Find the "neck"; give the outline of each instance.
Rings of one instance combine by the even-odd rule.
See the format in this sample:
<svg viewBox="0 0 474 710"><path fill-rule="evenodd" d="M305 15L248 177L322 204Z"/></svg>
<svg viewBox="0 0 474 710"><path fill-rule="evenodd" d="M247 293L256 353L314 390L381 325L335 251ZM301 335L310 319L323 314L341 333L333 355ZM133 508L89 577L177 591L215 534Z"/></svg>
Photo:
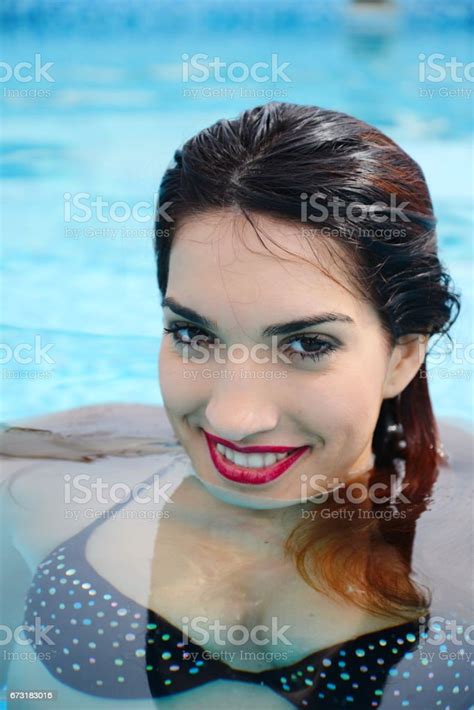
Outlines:
<svg viewBox="0 0 474 710"><path fill-rule="evenodd" d="M204 482L198 478L189 462L191 478L192 492L191 496L192 504L191 510L186 506L187 521L212 527L215 532L219 531L225 538L245 535L250 531L259 537L271 535L272 539L284 542L292 530L305 520L311 521L315 527L321 519L320 514L322 509L337 509L338 505L335 499L335 493L344 484L339 484L329 491L326 496L321 495L308 497L304 502L300 499L280 500L270 498L255 498L250 495L227 490L226 488ZM366 483L373 466L375 456L371 454L370 459L365 466L359 466L348 471L344 477L345 482ZM332 521L337 525L337 515Z"/></svg>

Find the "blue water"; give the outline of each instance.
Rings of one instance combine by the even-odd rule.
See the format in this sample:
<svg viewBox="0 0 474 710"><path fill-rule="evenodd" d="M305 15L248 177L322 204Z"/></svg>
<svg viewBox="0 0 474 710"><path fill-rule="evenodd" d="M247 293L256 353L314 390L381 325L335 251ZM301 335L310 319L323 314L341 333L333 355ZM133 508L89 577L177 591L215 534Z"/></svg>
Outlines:
<svg viewBox="0 0 474 710"><path fill-rule="evenodd" d="M289 82L278 81L269 86L287 93L279 98L342 110L378 126L403 146L422 166L429 183L439 221L440 253L463 296L463 311L452 332L457 353L431 365L431 388L437 414L472 420L472 262L473 97L420 97L418 55L438 52L470 62L472 11L467 3L420 2L415 9L405 1L393 18L367 17L362 21L348 12L346 3L260 3L143 3L103 2L99 8L87 3L22 2L4 4L3 62L32 61L36 52L51 66L53 82L21 83L12 80L0 85L3 135L1 190L3 202L3 353L39 342L47 354L37 356L38 362L22 363L14 355L5 365L2 420L8 420L104 401L162 402L155 368L162 326L150 236L132 230L151 229L152 202L162 173L176 148L186 138L222 116L231 116L263 99L233 95L193 98L183 95L184 88L250 90L269 88L266 84L209 81L200 85L182 82L182 54L203 53L229 63L267 61L276 53L280 62L288 62ZM148 221L66 223L64 194L84 193L131 205L142 200L149 202ZM50 95L33 98L5 97L5 88L50 90ZM474 82L442 82L448 88L474 89ZM88 237L85 229L119 230ZM79 237L65 231L71 226L83 229Z"/></svg>

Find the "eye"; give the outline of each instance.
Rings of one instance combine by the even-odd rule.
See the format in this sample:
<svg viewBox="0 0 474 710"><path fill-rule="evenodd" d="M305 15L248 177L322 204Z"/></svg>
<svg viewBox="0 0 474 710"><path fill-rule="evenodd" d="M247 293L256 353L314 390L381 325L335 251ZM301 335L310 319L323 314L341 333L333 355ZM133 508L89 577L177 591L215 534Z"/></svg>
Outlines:
<svg viewBox="0 0 474 710"><path fill-rule="evenodd" d="M188 324L173 323L168 327L164 327L164 332L172 336L174 343L182 345L198 345L205 344L212 345L217 343L218 341L214 338L197 327L194 327Z"/></svg>
<svg viewBox="0 0 474 710"><path fill-rule="evenodd" d="M303 336L295 337L285 343L283 348L284 354L291 358L296 356L303 360L309 358L315 361L337 350L338 346L333 342L324 339L319 336L314 336L307 335ZM295 346L290 344L297 344Z"/></svg>
<svg viewBox="0 0 474 710"><path fill-rule="evenodd" d="M297 357L301 360L309 359L314 361L318 361L325 356L338 349L338 345L332 341L325 339L318 335L302 335L304 336L294 337L282 345L283 352L291 359ZM180 348L187 346L195 347L199 345L217 349L220 343L219 339L197 327L189 324L174 322L170 326L163 329L165 333L171 335L174 343Z"/></svg>

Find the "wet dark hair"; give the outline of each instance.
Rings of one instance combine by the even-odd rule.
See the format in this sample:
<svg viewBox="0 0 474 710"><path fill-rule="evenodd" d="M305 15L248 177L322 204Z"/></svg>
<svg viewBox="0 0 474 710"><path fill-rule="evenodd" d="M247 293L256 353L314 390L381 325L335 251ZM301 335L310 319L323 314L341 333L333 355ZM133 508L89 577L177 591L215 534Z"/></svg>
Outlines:
<svg viewBox="0 0 474 710"><path fill-rule="evenodd" d="M174 154L174 163L166 170L161 185L158 202L162 210L157 212L155 247L158 283L162 296L166 294L170 253L176 231L186 217L218 209L236 209L253 224L253 215L264 214L305 226L337 254L343 254L345 267L360 293L376 307L384 333L392 346L403 334L444 335L459 313L460 299L439 259L432 201L422 170L410 156L379 130L349 115L312 106L273 102L246 111L233 120L222 119L191 138ZM404 518L365 522L371 536L371 558L365 557L364 575L360 575L362 552L354 549L352 561L359 570L357 582L365 588L364 597L353 601L373 610L398 612L426 608L427 599L410 579L411 552L416 520L425 508L443 456L429 394L425 361L417 374L397 398L383 400L373 439L375 461L371 480L386 480L389 473L403 477L405 496L411 501ZM307 562L314 547L309 526L301 526L288 541L288 549L294 550L299 571L311 583ZM335 564L325 564L319 552L319 569L331 588L346 596ZM397 546L399 563L390 570L382 563L387 543ZM363 208L354 211L354 202ZM346 579L349 574L347 564L344 568ZM322 221L322 206L327 207ZM379 561L374 569L374 554Z"/></svg>

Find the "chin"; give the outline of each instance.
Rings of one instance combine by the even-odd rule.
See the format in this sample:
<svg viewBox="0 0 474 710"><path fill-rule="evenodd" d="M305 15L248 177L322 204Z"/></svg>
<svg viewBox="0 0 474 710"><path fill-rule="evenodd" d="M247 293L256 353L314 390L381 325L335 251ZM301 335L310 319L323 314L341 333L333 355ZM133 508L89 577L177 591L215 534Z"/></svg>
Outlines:
<svg viewBox="0 0 474 710"><path fill-rule="evenodd" d="M301 498L287 499L273 498L269 490L265 496L260 495L256 495L251 491L238 491L224 485L219 485L205 480L195 473L196 476L200 482L213 497L227 504L243 508L258 510L262 510L279 509L296 505L301 505Z"/></svg>

